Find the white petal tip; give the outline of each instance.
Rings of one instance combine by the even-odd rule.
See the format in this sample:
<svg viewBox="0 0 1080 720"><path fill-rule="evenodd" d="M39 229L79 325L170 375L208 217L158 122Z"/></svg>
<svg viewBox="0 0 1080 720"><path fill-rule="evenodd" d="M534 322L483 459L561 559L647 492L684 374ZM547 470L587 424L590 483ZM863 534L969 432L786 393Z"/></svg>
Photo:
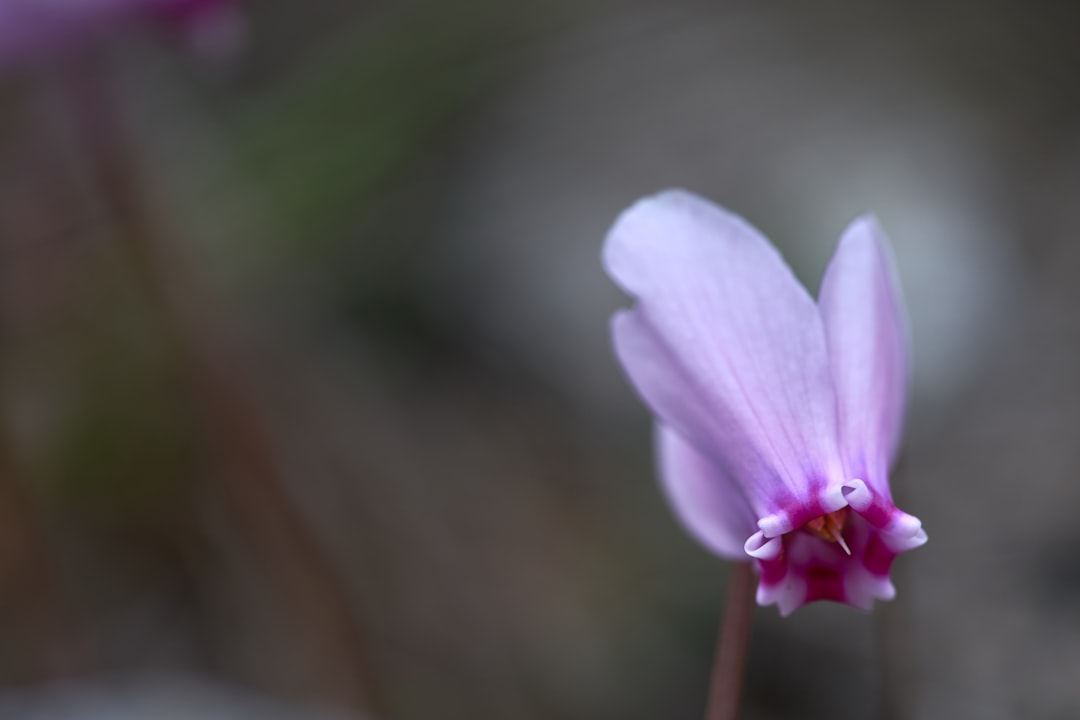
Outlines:
<svg viewBox="0 0 1080 720"><path fill-rule="evenodd" d="M890 580L886 580L885 582L879 590L878 599L885 601L892 601L896 596L896 588Z"/></svg>
<svg viewBox="0 0 1080 720"><path fill-rule="evenodd" d="M882 539L889 548L898 553L905 552L925 544L928 540L928 536L919 519L905 513L898 513L897 517L881 532Z"/></svg>
<svg viewBox="0 0 1080 720"><path fill-rule="evenodd" d="M841 486L841 491L845 500L847 505L857 512L866 510L870 505L874 497L862 479L855 478Z"/></svg>
<svg viewBox="0 0 1080 720"><path fill-rule="evenodd" d="M772 560L778 557L782 548L782 540L780 537L768 538L763 531L759 531L750 537L745 543L744 548L747 555L758 560Z"/></svg>
<svg viewBox="0 0 1080 720"><path fill-rule="evenodd" d="M790 518L783 514L773 514L760 519L758 522L758 526L766 538L775 538L793 530Z"/></svg>
<svg viewBox="0 0 1080 720"><path fill-rule="evenodd" d="M845 494L845 485L835 485L823 491L819 496L819 501L823 510L826 514L838 511L849 504Z"/></svg>

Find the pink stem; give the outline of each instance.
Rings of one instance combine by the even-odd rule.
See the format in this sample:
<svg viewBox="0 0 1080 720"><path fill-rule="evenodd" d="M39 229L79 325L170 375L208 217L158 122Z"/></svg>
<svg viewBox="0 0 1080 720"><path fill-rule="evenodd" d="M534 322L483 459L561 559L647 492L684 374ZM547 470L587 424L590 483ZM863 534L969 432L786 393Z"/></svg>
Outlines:
<svg viewBox="0 0 1080 720"><path fill-rule="evenodd" d="M753 617L754 603L754 578L750 563L737 563L731 571L724 617L717 640L717 647L710 684L705 720L733 720L737 718L745 670L745 663Z"/></svg>

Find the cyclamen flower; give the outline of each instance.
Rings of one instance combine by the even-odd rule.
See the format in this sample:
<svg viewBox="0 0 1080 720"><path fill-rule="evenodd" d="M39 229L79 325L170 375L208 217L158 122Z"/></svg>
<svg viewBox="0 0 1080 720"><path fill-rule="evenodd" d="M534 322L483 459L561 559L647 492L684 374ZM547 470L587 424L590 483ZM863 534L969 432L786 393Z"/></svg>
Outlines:
<svg viewBox="0 0 1080 720"><path fill-rule="evenodd" d="M901 439L909 362L906 319L887 241L872 217L858 218L844 233L824 277L817 304L798 282L776 249L746 221L691 193L674 190L641 200L620 216L606 239L603 258L607 273L638 302L632 309L619 311L611 323L616 354L634 386L656 417L656 444L662 483L675 511L690 532L712 551L726 558L754 562L759 575L758 604L776 604L783 616L814 600L833 600L869 610L875 599L889 600L896 594L888 573L896 555L927 542L919 520L894 506L887 477Z"/></svg>

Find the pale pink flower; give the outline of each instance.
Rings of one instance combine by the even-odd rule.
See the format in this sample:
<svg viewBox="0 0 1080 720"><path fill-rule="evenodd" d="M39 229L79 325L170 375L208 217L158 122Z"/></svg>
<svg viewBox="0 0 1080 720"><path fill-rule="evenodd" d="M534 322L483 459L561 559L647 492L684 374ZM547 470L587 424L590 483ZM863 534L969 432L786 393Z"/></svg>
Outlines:
<svg viewBox="0 0 1080 720"><path fill-rule="evenodd" d="M887 476L900 444L908 373L908 342L905 316L887 241L873 218L859 218L845 231L825 275L817 303L798 282L775 248L744 220L686 191L669 191L641 200L621 215L607 237L603 258L608 274L638 302L614 316L612 326L616 354L634 386L655 415L660 475L669 500L688 530L710 549L726 558L754 562L759 574L758 603L775 604L784 615L813 600L833 600L869 610L874 599L891 599L896 593L888 575L895 556L927 541L919 520L894 506Z"/></svg>

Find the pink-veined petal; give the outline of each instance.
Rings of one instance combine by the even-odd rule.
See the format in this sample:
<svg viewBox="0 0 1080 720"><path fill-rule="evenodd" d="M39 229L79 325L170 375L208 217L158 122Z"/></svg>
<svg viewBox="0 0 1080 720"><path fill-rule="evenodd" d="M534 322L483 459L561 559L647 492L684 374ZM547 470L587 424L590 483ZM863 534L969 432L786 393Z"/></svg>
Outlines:
<svg viewBox="0 0 1080 720"><path fill-rule="evenodd" d="M830 361L837 395L841 451L851 477L863 479L876 491L889 498L888 471L898 449L902 428L908 377L908 332L897 277L886 238L873 217L861 217L852 223L843 235L822 281L819 302L827 336Z"/></svg>
<svg viewBox="0 0 1080 720"><path fill-rule="evenodd" d="M604 262L609 275L638 301L633 309L617 314L612 323L616 353L637 390L659 418L717 463L721 470L743 487L758 516L773 515L761 526L768 538L789 531L812 516L801 518L808 503L827 512L843 505L838 488L844 479L836 442L836 407L823 327L817 305L795 278L777 251L744 220L686 191L669 191L639 201L620 216L605 241ZM822 507L815 495L829 485L831 507Z"/></svg>
<svg viewBox="0 0 1080 720"><path fill-rule="evenodd" d="M655 433L655 440L659 472L664 491L676 514L690 533L709 549L726 558L745 561L749 560L744 551L745 539L757 530L757 520L742 488L710 459L697 450L677 433L664 425L657 423Z"/></svg>

